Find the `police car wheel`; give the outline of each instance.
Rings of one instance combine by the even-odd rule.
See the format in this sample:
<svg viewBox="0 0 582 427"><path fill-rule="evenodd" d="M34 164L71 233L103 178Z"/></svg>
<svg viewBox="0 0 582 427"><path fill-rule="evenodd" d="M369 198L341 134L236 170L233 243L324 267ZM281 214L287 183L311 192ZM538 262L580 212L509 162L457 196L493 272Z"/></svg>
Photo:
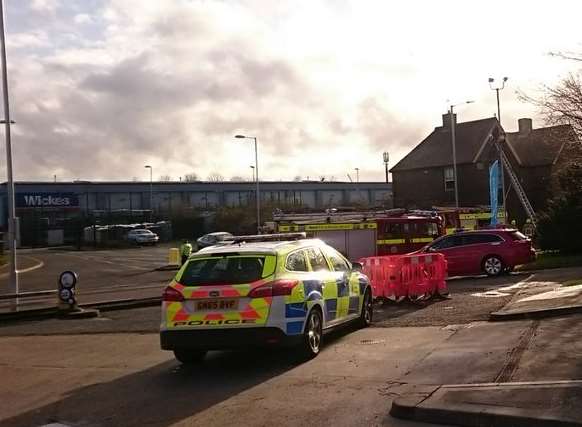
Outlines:
<svg viewBox="0 0 582 427"><path fill-rule="evenodd" d="M359 326L363 328L363 327L367 327L371 325L373 316L373 300L371 294L369 290L367 290L364 296L361 313L359 321Z"/></svg>
<svg viewBox="0 0 582 427"><path fill-rule="evenodd" d="M314 308L309 314L306 323L303 340L302 348L302 352L305 357L312 358L319 354L322 341L323 332L322 323L322 316L320 311Z"/></svg>
<svg viewBox="0 0 582 427"><path fill-rule="evenodd" d="M207 351L203 350L183 349L174 349L174 355L177 360L183 364L191 364L199 362L203 360L206 355Z"/></svg>

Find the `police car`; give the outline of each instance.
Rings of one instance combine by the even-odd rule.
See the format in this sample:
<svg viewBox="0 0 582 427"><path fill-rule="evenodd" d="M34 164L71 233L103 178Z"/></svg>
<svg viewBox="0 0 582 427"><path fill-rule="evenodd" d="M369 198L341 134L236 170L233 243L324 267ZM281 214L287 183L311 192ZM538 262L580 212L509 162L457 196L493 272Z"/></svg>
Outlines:
<svg viewBox="0 0 582 427"><path fill-rule="evenodd" d="M305 233L289 233L287 234L234 237L230 244L205 248L191 256L178 272L163 294L161 330L161 349L173 351L176 358L183 363L192 363L202 360L209 350L231 349L267 345L295 345L305 357L315 357L320 351L324 331L354 320L362 327L370 326L373 312L371 287L368 278L361 273L359 263L352 264L334 249L318 239L305 239Z"/></svg>

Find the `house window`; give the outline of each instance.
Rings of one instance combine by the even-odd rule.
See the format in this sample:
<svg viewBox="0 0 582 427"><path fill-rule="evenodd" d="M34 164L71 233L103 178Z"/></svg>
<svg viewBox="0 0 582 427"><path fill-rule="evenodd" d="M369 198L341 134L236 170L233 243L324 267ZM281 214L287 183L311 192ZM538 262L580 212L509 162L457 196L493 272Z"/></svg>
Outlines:
<svg viewBox="0 0 582 427"><path fill-rule="evenodd" d="M444 177L445 191L453 191L454 189L454 172L453 167L448 167L444 168Z"/></svg>

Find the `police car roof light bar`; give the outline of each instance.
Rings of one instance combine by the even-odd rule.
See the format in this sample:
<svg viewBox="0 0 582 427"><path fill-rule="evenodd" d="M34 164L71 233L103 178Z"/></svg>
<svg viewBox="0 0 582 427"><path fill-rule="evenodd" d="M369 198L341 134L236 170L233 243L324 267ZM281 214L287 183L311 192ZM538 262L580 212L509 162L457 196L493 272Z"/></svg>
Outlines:
<svg viewBox="0 0 582 427"><path fill-rule="evenodd" d="M305 239L307 238L306 232L296 232L294 233L284 233L272 234L256 235L238 236L234 236L228 239L228 242L236 243L243 242L255 242L278 241L289 241Z"/></svg>

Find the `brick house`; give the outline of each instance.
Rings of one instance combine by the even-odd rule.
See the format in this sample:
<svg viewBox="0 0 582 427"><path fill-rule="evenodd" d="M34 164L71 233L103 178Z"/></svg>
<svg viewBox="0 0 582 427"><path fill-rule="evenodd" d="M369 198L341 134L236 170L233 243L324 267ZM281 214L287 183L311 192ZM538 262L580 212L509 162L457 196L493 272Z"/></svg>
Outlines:
<svg viewBox="0 0 582 427"><path fill-rule="evenodd" d="M519 119L519 132L506 133L500 125L495 117L455 124L459 207L489 206L489 165L498 158L497 150L491 142L492 135L506 135L502 147L536 211L543 209L552 190L551 176L572 154L582 152L582 147L571 126L565 125L533 129L531 119ZM394 206L398 207L427 209L436 206L455 206L450 119L450 114L444 114L442 126L437 127L407 155L392 168ZM507 203L510 219L517 219L519 224L525 221L525 215L514 191L510 191ZM506 175L506 189L509 189L509 180Z"/></svg>

